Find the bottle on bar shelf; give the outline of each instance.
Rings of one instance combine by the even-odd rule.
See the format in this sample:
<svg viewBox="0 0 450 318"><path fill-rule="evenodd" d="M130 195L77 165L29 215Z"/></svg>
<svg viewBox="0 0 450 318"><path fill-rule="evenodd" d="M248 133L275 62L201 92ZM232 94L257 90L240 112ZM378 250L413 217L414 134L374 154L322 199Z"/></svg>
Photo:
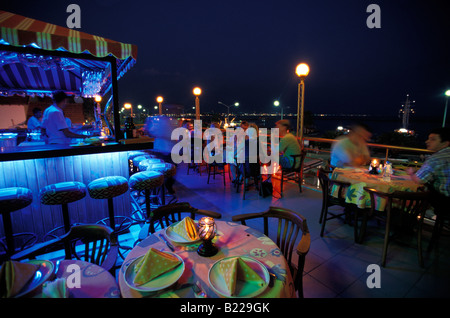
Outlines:
<svg viewBox="0 0 450 318"><path fill-rule="evenodd" d="M136 128L133 121L132 117L128 117L126 118L125 127L125 131L124 138L127 139L137 138L136 134L137 133Z"/></svg>

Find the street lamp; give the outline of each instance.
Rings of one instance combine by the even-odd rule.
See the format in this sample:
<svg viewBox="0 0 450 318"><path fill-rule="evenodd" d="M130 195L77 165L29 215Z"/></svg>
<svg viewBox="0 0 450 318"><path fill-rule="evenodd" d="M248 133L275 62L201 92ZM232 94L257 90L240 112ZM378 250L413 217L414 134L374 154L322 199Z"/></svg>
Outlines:
<svg viewBox="0 0 450 318"><path fill-rule="evenodd" d="M230 112L229 110L231 106L229 105L227 105L219 101L218 100L218 104L220 104L226 107L227 107L227 119L229 116ZM236 101L234 104L235 107L238 107L239 105L238 101L237 103Z"/></svg>
<svg viewBox="0 0 450 318"><path fill-rule="evenodd" d="M303 135L304 113L304 85L305 87L304 81L305 77L309 74L309 67L306 63L302 63L298 65L297 64L296 71L297 76L299 76L300 80L298 87L298 100L297 123L297 127L296 136L301 138L300 139L300 143L303 150ZM299 128L299 123L301 117L301 124Z"/></svg>
<svg viewBox="0 0 450 318"><path fill-rule="evenodd" d="M447 110L448 101L450 94L450 90L447 90L445 93L446 97L446 101L444 113L443 123L442 127L445 127L446 120Z"/></svg>
<svg viewBox="0 0 450 318"><path fill-rule="evenodd" d="M162 96L158 96L156 100L159 104L159 115L162 115L162 105L161 105L163 101L163 97Z"/></svg>
<svg viewBox="0 0 450 318"><path fill-rule="evenodd" d="M200 110L199 95L201 95L202 90L198 87L195 87L193 90L193 94L196 96L195 101L196 115L196 119L199 120L200 118Z"/></svg>
<svg viewBox="0 0 450 318"><path fill-rule="evenodd" d="M279 107L280 105L280 103L277 99L275 102L274 100L274 105L275 107ZM281 121L283 118L283 107L281 107Z"/></svg>
<svg viewBox="0 0 450 318"><path fill-rule="evenodd" d="M131 117L133 117L133 111L131 103L125 103L124 106L125 109L130 109L131 111Z"/></svg>

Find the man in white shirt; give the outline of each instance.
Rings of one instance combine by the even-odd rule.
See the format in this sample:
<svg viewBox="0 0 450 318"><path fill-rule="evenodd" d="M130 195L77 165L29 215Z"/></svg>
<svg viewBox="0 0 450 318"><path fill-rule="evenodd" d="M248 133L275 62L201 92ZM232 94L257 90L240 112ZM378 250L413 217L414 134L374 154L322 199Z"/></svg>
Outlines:
<svg viewBox="0 0 450 318"><path fill-rule="evenodd" d="M53 94L53 98L54 104L50 106L44 111L42 123L42 128L44 128L48 137L48 144L68 144L71 142L71 138L78 138L83 139L89 137L89 136L74 133L70 131L64 116L63 110L66 106L68 97L63 91L58 91Z"/></svg>
<svg viewBox="0 0 450 318"><path fill-rule="evenodd" d="M42 116L42 111L41 109L36 107L36 108L33 109L33 116L29 118L29 119L27 123L27 129L32 130L39 129L41 128L42 120L41 122Z"/></svg>

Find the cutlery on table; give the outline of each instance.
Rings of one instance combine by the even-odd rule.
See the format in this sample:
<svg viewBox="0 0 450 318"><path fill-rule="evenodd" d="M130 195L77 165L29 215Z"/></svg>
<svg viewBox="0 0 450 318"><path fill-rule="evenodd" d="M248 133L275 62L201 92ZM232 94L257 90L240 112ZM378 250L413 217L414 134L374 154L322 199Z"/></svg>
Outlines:
<svg viewBox="0 0 450 318"><path fill-rule="evenodd" d="M159 235L161 238L165 243L169 249L170 249L173 253L175 249L174 249L173 245L169 242L168 241L162 234L159 234Z"/></svg>

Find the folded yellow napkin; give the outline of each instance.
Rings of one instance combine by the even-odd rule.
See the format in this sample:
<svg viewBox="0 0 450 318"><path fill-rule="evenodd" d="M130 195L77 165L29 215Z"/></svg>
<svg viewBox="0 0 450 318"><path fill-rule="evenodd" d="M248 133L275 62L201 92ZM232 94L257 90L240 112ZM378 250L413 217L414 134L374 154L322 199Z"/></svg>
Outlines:
<svg viewBox="0 0 450 318"><path fill-rule="evenodd" d="M31 278L33 278L38 267L37 265L33 264L17 262L18 261L6 261L2 266L0 270L0 298L8 298L13 297L18 294Z"/></svg>
<svg viewBox="0 0 450 318"><path fill-rule="evenodd" d="M264 286L264 281L241 257L233 257L220 262L219 265L219 272L224 279L228 290L231 296L235 295L236 284L238 280L248 283Z"/></svg>
<svg viewBox="0 0 450 318"><path fill-rule="evenodd" d="M68 290L66 284L66 279L64 278L57 278L56 280L52 281L45 282L42 287L42 298L68 298L69 296Z"/></svg>
<svg viewBox="0 0 450 318"><path fill-rule="evenodd" d="M159 251L153 248L151 248L140 261L136 265L134 269L136 275L133 282L137 285L141 285L146 283L159 276L173 269L178 266L181 262L178 258L173 255Z"/></svg>
<svg viewBox="0 0 450 318"><path fill-rule="evenodd" d="M196 225L193 219L189 217L186 217L171 228L177 234L189 241L194 241L198 239L198 233Z"/></svg>

